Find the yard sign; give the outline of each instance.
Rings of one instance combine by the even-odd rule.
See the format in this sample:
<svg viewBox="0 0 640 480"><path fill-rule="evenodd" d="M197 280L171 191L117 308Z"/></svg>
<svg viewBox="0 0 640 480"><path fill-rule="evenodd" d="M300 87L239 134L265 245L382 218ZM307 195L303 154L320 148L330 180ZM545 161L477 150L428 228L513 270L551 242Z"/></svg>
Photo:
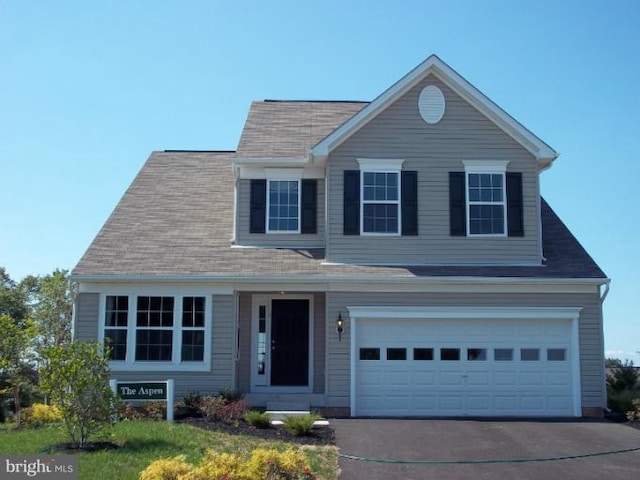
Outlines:
<svg viewBox="0 0 640 480"><path fill-rule="evenodd" d="M174 382L172 378L165 381L125 381L121 382L115 379L111 379L110 384L113 391L124 401L134 401L138 402L147 401L163 401L167 403L167 421L173 422L173 412Z"/></svg>

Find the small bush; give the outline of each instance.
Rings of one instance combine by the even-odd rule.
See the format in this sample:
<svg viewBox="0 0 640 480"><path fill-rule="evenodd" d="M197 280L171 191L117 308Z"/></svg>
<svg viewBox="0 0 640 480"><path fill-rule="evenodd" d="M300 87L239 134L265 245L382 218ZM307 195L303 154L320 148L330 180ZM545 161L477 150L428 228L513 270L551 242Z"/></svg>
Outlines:
<svg viewBox="0 0 640 480"><path fill-rule="evenodd" d="M309 435L313 427L314 422L321 419L320 415L313 413L312 414L291 416L285 417L283 423L286 430L291 434L295 436L302 436Z"/></svg>
<svg viewBox="0 0 640 480"><path fill-rule="evenodd" d="M291 448L282 452L271 449L256 449L251 452L251 456L247 459L238 454L218 453L209 449L197 467L186 463L184 456L158 460L153 462L139 474L139 480L271 480L313 480L307 458L301 450Z"/></svg>
<svg viewBox="0 0 640 480"><path fill-rule="evenodd" d="M640 397L639 397L632 400L632 408L626 412L626 416L629 421L640 421Z"/></svg>
<svg viewBox="0 0 640 480"><path fill-rule="evenodd" d="M633 402L635 398L640 396L640 391L636 390L625 389L621 391L609 394L608 403L609 401L609 407L614 411L624 413L628 411L633 409Z"/></svg>
<svg viewBox="0 0 640 480"><path fill-rule="evenodd" d="M37 403L23 411L23 420L26 425L35 427L50 423L56 423L61 422L63 418L60 409L54 405L51 406Z"/></svg>
<svg viewBox="0 0 640 480"><path fill-rule="evenodd" d="M197 410L200 402L202 398L202 396L199 392L195 391L191 391L184 396L182 400L182 404L186 407L193 410Z"/></svg>
<svg viewBox="0 0 640 480"><path fill-rule="evenodd" d="M269 413L252 410L245 413L244 418L248 424L260 429L265 429L270 427L270 417Z"/></svg>
<svg viewBox="0 0 640 480"><path fill-rule="evenodd" d="M157 460L152 463L140 473L139 480L175 480L188 474L193 468L190 464L187 463L184 456L176 456L178 457Z"/></svg>
<svg viewBox="0 0 640 480"><path fill-rule="evenodd" d="M222 388L219 392L219 396L223 398L226 403L232 403L243 399L244 397L243 393L238 390L227 388Z"/></svg>
<svg viewBox="0 0 640 480"><path fill-rule="evenodd" d="M142 405L142 410L145 418L153 420L162 420L166 418L167 402L147 402Z"/></svg>
<svg viewBox="0 0 640 480"><path fill-rule="evenodd" d="M203 396L200 402L199 411L208 421L223 421L228 423L232 423L240 421L248 409L248 404L243 400L237 400L229 403L221 396L216 397L212 396Z"/></svg>
<svg viewBox="0 0 640 480"><path fill-rule="evenodd" d="M271 449L255 449L251 454L251 458L246 464L244 471L246 476L241 478L252 479L293 480L310 480L314 478L311 472L306 456L299 450L291 448L281 452Z"/></svg>
<svg viewBox="0 0 640 480"><path fill-rule="evenodd" d="M120 420L138 420L143 417L142 413L133 405L130 403L125 404L121 404L119 409L118 416Z"/></svg>

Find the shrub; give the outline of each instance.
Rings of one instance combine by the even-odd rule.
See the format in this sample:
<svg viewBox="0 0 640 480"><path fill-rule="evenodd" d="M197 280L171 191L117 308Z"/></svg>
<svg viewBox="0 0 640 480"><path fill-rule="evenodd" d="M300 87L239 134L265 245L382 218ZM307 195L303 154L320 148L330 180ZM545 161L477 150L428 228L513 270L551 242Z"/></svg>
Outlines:
<svg viewBox="0 0 640 480"><path fill-rule="evenodd" d="M626 412L626 416L629 421L640 421L640 397L639 397L632 400L632 408Z"/></svg>
<svg viewBox="0 0 640 480"><path fill-rule="evenodd" d="M270 415L267 413L254 410L246 412L244 416L245 421L249 424L257 428L261 429L265 429L270 427Z"/></svg>
<svg viewBox="0 0 640 480"><path fill-rule="evenodd" d="M200 402L202 398L202 396L199 392L195 391L191 391L184 396L182 400L182 404L186 407L194 411L197 411Z"/></svg>
<svg viewBox="0 0 640 480"><path fill-rule="evenodd" d="M272 449L255 449L251 454L250 460L246 463L245 470L246 479L292 480L305 479L313 479L306 456L299 450L290 448L283 452L279 452Z"/></svg>
<svg viewBox="0 0 640 480"><path fill-rule="evenodd" d="M179 456L171 458L160 459L153 462L142 471L139 476L139 480L177 480L190 472L194 468L189 464L187 463L184 456Z"/></svg>
<svg viewBox="0 0 640 480"><path fill-rule="evenodd" d="M621 391L612 393L609 394L608 401L609 407L614 411L624 413L633 409L633 402L635 398L640 396L640 391L626 389Z"/></svg>
<svg viewBox="0 0 640 480"><path fill-rule="evenodd" d="M291 448L281 452L271 449L256 449L252 451L249 460L237 454L219 453L209 449L197 467L186 463L184 456L157 460L153 462L139 474L139 480L284 480L310 480L314 478L312 474L306 457L301 450Z"/></svg>
<svg viewBox="0 0 640 480"><path fill-rule="evenodd" d="M227 388L222 388L219 392L219 396L223 398L226 403L232 403L243 399L244 396L243 393L238 390Z"/></svg>
<svg viewBox="0 0 640 480"><path fill-rule="evenodd" d="M142 406L142 410L145 418L153 420L162 420L166 418L167 402L145 402Z"/></svg>
<svg viewBox="0 0 640 480"><path fill-rule="evenodd" d="M26 425L31 426L41 426L50 423L56 423L62 421L62 414L59 408L54 405L50 406L45 404L36 403L23 411L23 420Z"/></svg>
<svg viewBox="0 0 640 480"><path fill-rule="evenodd" d="M203 396L200 402L199 411L208 421L223 421L228 423L232 423L241 420L248 409L247 403L243 400L238 400L228 403L220 396L216 397L212 396Z"/></svg>
<svg viewBox="0 0 640 480"><path fill-rule="evenodd" d="M118 415L119 420L137 420L141 419L143 415L141 414L135 406L130 403L125 404L121 404L119 408Z"/></svg>
<svg viewBox="0 0 640 480"><path fill-rule="evenodd" d="M285 429L291 434L295 436L302 436L309 435L313 427L314 422L321 419L320 415L313 413L312 414L291 416L286 416L283 422Z"/></svg>

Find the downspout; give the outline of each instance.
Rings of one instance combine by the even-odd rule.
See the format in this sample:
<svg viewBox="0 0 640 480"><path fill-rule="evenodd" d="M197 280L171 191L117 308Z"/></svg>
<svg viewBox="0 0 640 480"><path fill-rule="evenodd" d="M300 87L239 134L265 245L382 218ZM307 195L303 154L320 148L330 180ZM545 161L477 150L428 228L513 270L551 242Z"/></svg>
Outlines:
<svg viewBox="0 0 640 480"><path fill-rule="evenodd" d="M607 383L606 368L604 368L604 361L603 363L603 382L604 386L603 386L605 394L605 410L608 414L612 411L608 404ZM600 297L601 309L602 313L602 306L609 292L610 288L611 279L607 278L605 283L605 287L604 292L601 293ZM602 349L604 352L604 334L602 337ZM604 328L603 322L605 322L602 315L602 328Z"/></svg>

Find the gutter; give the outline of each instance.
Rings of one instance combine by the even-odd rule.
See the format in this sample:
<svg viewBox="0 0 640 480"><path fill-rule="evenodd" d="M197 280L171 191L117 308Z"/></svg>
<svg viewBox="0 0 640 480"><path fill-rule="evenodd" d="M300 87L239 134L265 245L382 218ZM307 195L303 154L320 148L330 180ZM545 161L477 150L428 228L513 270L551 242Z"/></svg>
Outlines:
<svg viewBox="0 0 640 480"><path fill-rule="evenodd" d="M610 290L610 287L611 279L607 278L605 283L604 284L605 288L603 293L601 294L600 299L601 304L603 304Z"/></svg>

